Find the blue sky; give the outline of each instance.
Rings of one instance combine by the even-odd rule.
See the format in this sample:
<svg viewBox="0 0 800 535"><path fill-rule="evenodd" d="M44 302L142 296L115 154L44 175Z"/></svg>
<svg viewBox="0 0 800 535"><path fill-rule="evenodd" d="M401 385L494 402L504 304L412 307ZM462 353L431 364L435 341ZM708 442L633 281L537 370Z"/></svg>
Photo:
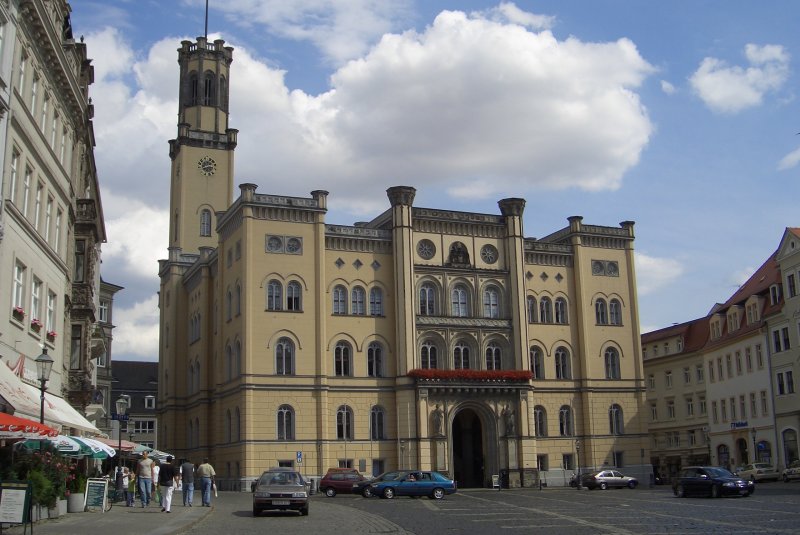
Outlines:
<svg viewBox="0 0 800 535"><path fill-rule="evenodd" d="M571 215L583 215L585 223L614 226L625 220L635 221L641 326L644 332L705 315L716 302L724 302L775 249L785 227L797 225L795 204L800 156L800 119L797 104L800 3L793 1L750 2L736 0L652 2L626 0L560 1L313 0L211 0L208 33L235 47L231 84L231 126L240 130L235 183L254 182L261 192L307 196L314 188L330 190L329 223L348 224L370 218L387 208L386 187L402 184L417 187L416 205L498 214L497 200L511 196L526 198L525 235L538 238L564 227ZM90 90L95 106L96 154L109 239L103 254L103 278L126 288L115 301L115 358L157 360L157 259L166 257L169 162L167 140L176 136L178 42L203 34L204 0L72 0L74 33L85 37L97 76Z"/></svg>

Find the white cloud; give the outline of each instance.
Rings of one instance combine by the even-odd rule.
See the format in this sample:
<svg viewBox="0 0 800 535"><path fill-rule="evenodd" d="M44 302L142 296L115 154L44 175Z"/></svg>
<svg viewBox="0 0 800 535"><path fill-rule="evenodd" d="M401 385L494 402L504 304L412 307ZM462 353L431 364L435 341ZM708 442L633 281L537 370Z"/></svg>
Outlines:
<svg viewBox="0 0 800 535"><path fill-rule="evenodd" d="M502 2L498 6L482 12L476 12L472 14L499 22L508 22L514 24L518 24L533 29L539 30L552 28L555 22L555 17L543 15L539 15L523 11L512 2Z"/></svg>
<svg viewBox="0 0 800 535"><path fill-rule="evenodd" d="M667 286L680 277L684 271L684 266L680 261L669 258L660 258L636 251L635 256L636 276L639 296L650 294ZM643 329L642 332L648 332Z"/></svg>
<svg viewBox="0 0 800 535"><path fill-rule="evenodd" d="M747 68L736 66L728 66L724 61L710 57L704 58L698 69L690 78L690 83L697 94L711 110L720 113L735 113L761 104L764 96L767 92L776 91L782 87L788 79L790 55L781 45L760 45L748 44L745 48L745 56L749 64Z"/></svg>
<svg viewBox="0 0 800 535"><path fill-rule="evenodd" d="M800 148L797 148L782 158L778 164L778 170L785 170L793 168L797 166L800 161Z"/></svg>
<svg viewBox="0 0 800 535"><path fill-rule="evenodd" d="M749 280L751 276L755 273L758 268L757 266L747 266L735 272L730 274L729 279L729 284L737 289ZM730 293L733 294L736 290Z"/></svg>
<svg viewBox="0 0 800 535"><path fill-rule="evenodd" d="M154 294L128 308L115 305L114 314L114 321L116 325L114 332L114 354L127 356L139 357L143 360L158 360L159 322L158 296Z"/></svg>
<svg viewBox="0 0 800 535"><path fill-rule="evenodd" d="M158 273L158 260L165 258L167 249L169 220L167 211L153 206L142 201L130 198L117 197L111 189L103 192L103 205L106 216L106 226L109 242L103 246L103 253L104 269L113 267L114 276L152 277Z"/></svg>
<svg viewBox="0 0 800 535"><path fill-rule="evenodd" d="M669 82L665 80L661 80L660 85L661 83L661 88L664 93L670 95L675 94L676 90L675 86Z"/></svg>

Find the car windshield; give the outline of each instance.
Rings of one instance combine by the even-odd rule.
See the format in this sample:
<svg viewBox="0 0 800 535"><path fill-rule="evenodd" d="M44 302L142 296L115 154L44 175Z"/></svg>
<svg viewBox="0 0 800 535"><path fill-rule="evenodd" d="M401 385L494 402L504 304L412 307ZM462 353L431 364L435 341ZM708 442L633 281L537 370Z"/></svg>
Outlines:
<svg viewBox="0 0 800 535"><path fill-rule="evenodd" d="M729 471L723 468L715 467L705 469L708 474L713 477L733 477L733 474Z"/></svg>
<svg viewBox="0 0 800 535"><path fill-rule="evenodd" d="M754 466L755 468L764 469L771 469L772 467L770 464L766 463L755 463Z"/></svg>
<svg viewBox="0 0 800 535"><path fill-rule="evenodd" d="M262 475L259 481L259 485L300 485L304 484L302 478L298 473L292 472L284 472L267 472Z"/></svg>

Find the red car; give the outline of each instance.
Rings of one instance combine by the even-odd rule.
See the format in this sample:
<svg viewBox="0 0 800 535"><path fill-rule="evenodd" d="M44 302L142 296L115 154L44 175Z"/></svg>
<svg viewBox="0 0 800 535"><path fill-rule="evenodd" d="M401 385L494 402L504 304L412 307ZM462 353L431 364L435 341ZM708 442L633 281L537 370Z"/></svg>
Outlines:
<svg viewBox="0 0 800 535"><path fill-rule="evenodd" d="M355 485L365 479L356 469L336 469L329 469L327 473L320 482L319 486L319 490L329 497L333 497L338 493L352 493Z"/></svg>

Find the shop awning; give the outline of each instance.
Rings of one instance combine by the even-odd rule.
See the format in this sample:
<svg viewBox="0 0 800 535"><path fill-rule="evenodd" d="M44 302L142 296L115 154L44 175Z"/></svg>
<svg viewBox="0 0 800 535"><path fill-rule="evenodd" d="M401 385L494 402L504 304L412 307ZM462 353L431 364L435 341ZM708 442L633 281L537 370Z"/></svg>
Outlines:
<svg viewBox="0 0 800 535"><path fill-rule="evenodd" d="M0 362L0 395L13 407L16 416L38 420L40 412L40 392L37 388L22 381L4 362ZM73 428L85 433L94 434L101 434L101 431L70 405L67 401L46 391L44 417L46 424L57 429L68 428Z"/></svg>
<svg viewBox="0 0 800 535"><path fill-rule="evenodd" d="M0 413L0 439L44 439L50 437L56 437L58 434L57 430L43 424L27 419L4 413Z"/></svg>

